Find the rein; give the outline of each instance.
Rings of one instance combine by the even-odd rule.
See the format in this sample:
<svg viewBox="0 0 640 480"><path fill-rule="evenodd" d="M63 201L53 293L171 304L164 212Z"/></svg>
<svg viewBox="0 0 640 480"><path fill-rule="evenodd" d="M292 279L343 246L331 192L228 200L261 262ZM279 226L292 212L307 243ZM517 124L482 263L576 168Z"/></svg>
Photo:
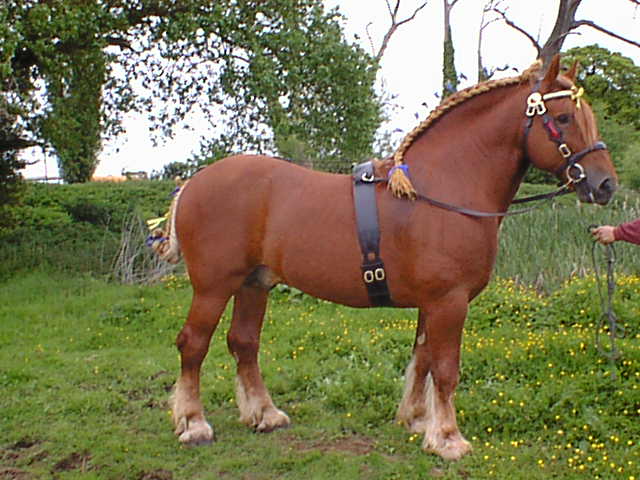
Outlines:
<svg viewBox="0 0 640 480"><path fill-rule="evenodd" d="M442 202L421 194L417 192L416 199L426 202L436 207L450 211L470 216L486 218L487 217L504 217L522 214L530 212L540 207L540 205L522 209L503 212L486 212L457 206ZM568 188L570 183L564 185L559 189L553 192L513 200L512 204L526 203L541 200L551 200L556 197L568 194L570 191Z"/></svg>
<svg viewBox="0 0 640 480"><path fill-rule="evenodd" d="M615 366L615 361L621 357L621 353L617 347L616 340L624 334L624 329L618 323L618 319L613 309L613 299L616 287L614 269L616 258L615 250L612 244L603 245L605 259L607 264L606 279L606 297L604 292L602 275L596 258L596 249L599 243L594 241L591 253L598 296L600 301L601 315L596 325L595 334L595 343L597 351L603 356L608 359L611 366L611 376L614 381L616 379ZM601 335L601 331L605 325L608 322L609 332L609 347L604 347ZM590 225L589 231L597 227L597 225Z"/></svg>
<svg viewBox="0 0 640 480"><path fill-rule="evenodd" d="M487 212L458 206L437 200L431 197L416 192L415 199L428 203L435 207L469 216L485 218L490 217L504 217L522 214L530 212L540 207L540 205L522 209L503 212ZM571 193L569 186L574 182L569 181L557 190L549 193L514 199L511 204L519 204L542 200L551 200L557 197ZM387 183L389 179L363 175L359 180L364 183Z"/></svg>

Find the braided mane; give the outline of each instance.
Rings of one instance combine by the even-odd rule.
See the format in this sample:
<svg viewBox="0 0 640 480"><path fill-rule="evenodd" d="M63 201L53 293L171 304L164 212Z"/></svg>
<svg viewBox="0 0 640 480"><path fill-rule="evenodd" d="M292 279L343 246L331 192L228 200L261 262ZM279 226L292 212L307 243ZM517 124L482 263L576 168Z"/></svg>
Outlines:
<svg viewBox="0 0 640 480"><path fill-rule="evenodd" d="M459 91L448 97L437 107L433 110L429 116L405 136L393 156L394 166L398 167L403 164L404 155L415 139L448 111L462 103L474 97L502 87L523 83L538 75L542 69L542 61L538 60L518 76L486 81ZM388 184L388 188L398 197L406 196L410 198L415 198L415 191L404 171L400 168L395 168Z"/></svg>

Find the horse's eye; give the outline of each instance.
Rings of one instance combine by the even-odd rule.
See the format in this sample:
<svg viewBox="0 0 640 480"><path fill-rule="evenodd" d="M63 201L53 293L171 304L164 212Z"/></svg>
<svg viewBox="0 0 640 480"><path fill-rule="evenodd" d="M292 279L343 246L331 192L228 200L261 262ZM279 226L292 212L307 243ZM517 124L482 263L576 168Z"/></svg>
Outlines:
<svg viewBox="0 0 640 480"><path fill-rule="evenodd" d="M563 125L567 125L570 123L571 119L571 115L567 114L561 114L556 117L556 121L560 124Z"/></svg>

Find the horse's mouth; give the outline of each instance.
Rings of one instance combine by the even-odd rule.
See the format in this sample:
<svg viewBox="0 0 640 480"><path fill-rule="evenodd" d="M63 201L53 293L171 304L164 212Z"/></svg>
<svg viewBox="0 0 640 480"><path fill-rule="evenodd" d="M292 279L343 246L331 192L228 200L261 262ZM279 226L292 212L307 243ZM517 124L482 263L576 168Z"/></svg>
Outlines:
<svg viewBox="0 0 640 480"><path fill-rule="evenodd" d="M587 181L583 181L576 184L576 192L580 201L584 203L588 203L602 205L607 205L612 198L617 188L616 181L610 178L606 178L595 187Z"/></svg>

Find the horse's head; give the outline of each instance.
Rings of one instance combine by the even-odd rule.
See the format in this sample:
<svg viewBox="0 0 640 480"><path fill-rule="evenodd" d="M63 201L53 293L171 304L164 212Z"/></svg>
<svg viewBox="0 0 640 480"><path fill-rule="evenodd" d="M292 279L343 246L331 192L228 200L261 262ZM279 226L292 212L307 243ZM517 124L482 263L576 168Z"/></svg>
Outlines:
<svg viewBox="0 0 640 480"><path fill-rule="evenodd" d="M606 145L601 141L592 109L582 97L583 90L575 85L577 65L564 75L560 74L560 59L557 55L552 62L544 78L537 83L532 94L528 97L526 114L528 118L525 135L525 148L529 159L536 167L551 172L575 189L581 201L590 203L607 204L617 187L617 176Z"/></svg>

